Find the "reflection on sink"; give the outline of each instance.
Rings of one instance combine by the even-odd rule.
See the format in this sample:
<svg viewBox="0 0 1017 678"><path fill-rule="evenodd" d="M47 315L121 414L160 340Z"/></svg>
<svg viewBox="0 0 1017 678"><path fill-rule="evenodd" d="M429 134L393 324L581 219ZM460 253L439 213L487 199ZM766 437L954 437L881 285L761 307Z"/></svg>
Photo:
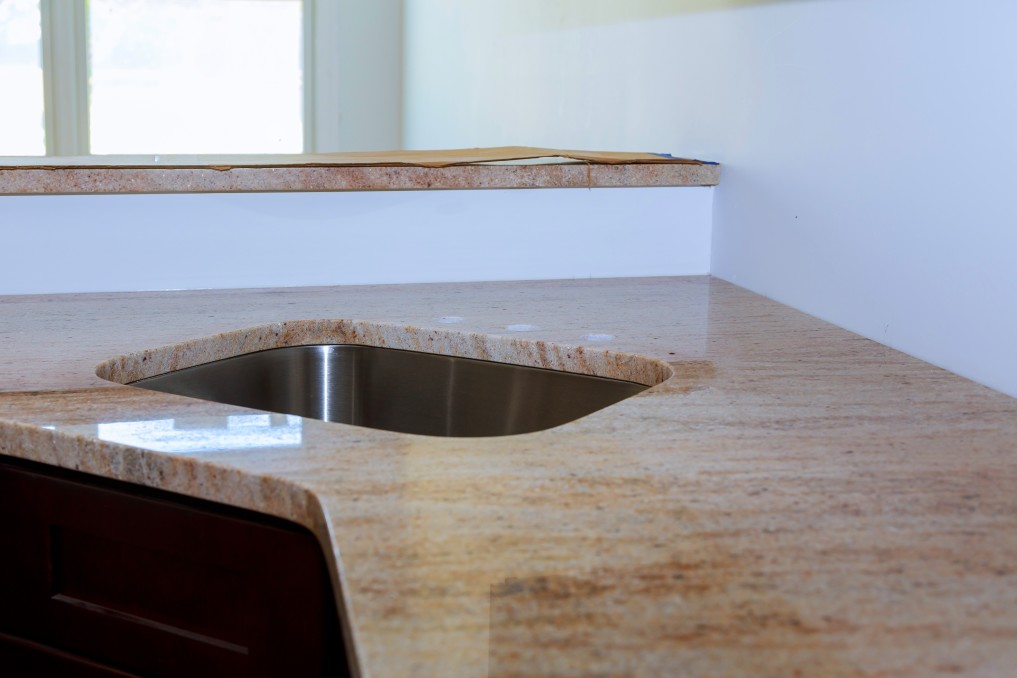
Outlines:
<svg viewBox="0 0 1017 678"><path fill-rule="evenodd" d="M262 410L407 433L459 437L509 435L544 430L586 415L649 388L643 384L545 369L388 348L345 344L283 347L237 356L134 381L133 386Z"/></svg>

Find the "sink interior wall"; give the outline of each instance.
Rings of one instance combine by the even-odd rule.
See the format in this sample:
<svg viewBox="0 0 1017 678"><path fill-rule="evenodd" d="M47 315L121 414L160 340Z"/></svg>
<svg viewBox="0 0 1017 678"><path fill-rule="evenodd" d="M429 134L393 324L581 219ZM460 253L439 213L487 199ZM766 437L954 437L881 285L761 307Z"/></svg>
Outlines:
<svg viewBox="0 0 1017 678"><path fill-rule="evenodd" d="M358 345L316 345L284 347L237 356L135 381L134 386L235 405L399 432L458 437L508 435L547 429L587 415L648 388L643 384L545 369L404 350Z"/></svg>

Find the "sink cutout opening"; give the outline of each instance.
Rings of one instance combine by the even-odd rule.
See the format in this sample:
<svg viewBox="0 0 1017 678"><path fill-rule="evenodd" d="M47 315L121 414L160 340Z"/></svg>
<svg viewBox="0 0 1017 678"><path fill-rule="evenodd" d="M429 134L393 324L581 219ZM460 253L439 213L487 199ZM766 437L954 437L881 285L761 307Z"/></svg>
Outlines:
<svg viewBox="0 0 1017 678"><path fill-rule="evenodd" d="M354 344L323 344L279 347L243 354L128 382L136 387L262 410L403 433L456 437L483 437L510 435L545 430L577 419L650 388L642 383L564 371L400 349Z"/></svg>

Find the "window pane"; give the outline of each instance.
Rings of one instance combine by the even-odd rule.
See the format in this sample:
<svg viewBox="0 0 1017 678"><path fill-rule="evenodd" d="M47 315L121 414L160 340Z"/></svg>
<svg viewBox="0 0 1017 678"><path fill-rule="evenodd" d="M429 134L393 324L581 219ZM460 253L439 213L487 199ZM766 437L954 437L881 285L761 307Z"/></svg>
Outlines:
<svg viewBox="0 0 1017 678"><path fill-rule="evenodd" d="M43 80L41 65L41 25L39 0L0 0L0 94L0 155L44 155L45 151Z"/></svg>
<svg viewBox="0 0 1017 678"><path fill-rule="evenodd" d="M299 153L302 149L302 9L300 0L89 0L89 14L91 151L98 154Z"/></svg>

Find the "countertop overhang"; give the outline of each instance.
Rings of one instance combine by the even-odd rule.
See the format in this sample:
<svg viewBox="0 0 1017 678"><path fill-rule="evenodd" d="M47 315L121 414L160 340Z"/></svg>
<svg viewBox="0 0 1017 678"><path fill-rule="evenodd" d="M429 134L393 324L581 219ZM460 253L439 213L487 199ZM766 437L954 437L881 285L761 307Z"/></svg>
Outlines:
<svg viewBox="0 0 1017 678"><path fill-rule="evenodd" d="M48 157L0 157L0 195L321 191L500 189L515 188L583 188L713 186L719 182L720 166L716 163L673 157L666 154L577 151L523 147L432 151L400 151L328 154L187 156L180 155Z"/></svg>
<svg viewBox="0 0 1017 678"><path fill-rule="evenodd" d="M1006 674L1017 660L1017 401L715 278L672 278L0 297L0 453L275 514L307 525L325 545L362 676L421 675L865 675ZM525 340L640 354L668 362L675 376L648 391L572 423L539 433L488 439L432 438L284 417L118 385L96 377L96 365L114 356L289 319L357 318L479 337ZM249 428L243 437L225 435L237 422Z"/></svg>

